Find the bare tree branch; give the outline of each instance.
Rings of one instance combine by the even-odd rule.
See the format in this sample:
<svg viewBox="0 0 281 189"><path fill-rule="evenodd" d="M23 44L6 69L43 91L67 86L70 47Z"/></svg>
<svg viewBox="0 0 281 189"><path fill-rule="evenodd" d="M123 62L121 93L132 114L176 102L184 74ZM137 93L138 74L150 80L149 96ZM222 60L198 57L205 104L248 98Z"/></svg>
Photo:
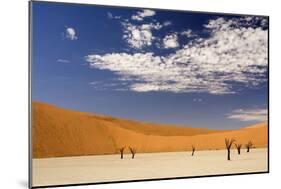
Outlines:
<svg viewBox="0 0 281 189"><path fill-rule="evenodd" d="M249 142L245 145L247 149L247 152L250 152L250 148L253 148L253 144L252 141L247 141Z"/></svg>
<svg viewBox="0 0 281 189"><path fill-rule="evenodd" d="M129 148L132 155L132 159L134 159L136 152L137 151L136 148L130 147Z"/></svg>
<svg viewBox="0 0 281 189"><path fill-rule="evenodd" d="M195 146L192 145L192 157L194 154L195 150Z"/></svg>
<svg viewBox="0 0 281 189"><path fill-rule="evenodd" d="M237 144L235 143L236 148L238 152L238 155L240 155L242 146L242 144Z"/></svg>
<svg viewBox="0 0 281 189"><path fill-rule="evenodd" d="M227 151L227 160L228 160L232 159L230 157L230 150L232 145L235 141L235 139L228 140L230 139L225 138L225 143Z"/></svg>
<svg viewBox="0 0 281 189"><path fill-rule="evenodd" d="M120 149L119 147L120 156L121 154L121 159L123 159L123 155L124 153L125 147L121 147Z"/></svg>

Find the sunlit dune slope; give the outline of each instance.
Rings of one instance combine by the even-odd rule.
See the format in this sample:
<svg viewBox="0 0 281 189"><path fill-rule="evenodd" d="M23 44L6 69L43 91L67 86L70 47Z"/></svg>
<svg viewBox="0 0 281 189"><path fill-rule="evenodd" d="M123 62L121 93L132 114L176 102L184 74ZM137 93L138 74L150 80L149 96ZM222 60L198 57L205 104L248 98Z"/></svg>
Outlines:
<svg viewBox="0 0 281 189"><path fill-rule="evenodd" d="M39 102L33 102L32 107L32 133L33 155L34 158L71 156L92 155L109 154L118 153L118 148L125 146L135 147L138 152L162 152L190 150L191 145L195 145L197 149L209 149L211 150L224 148L224 141L225 137L231 138L235 138L238 143L244 144L251 139L256 147L267 147L267 136L268 128L266 122L236 130L228 131L223 131L182 127L171 125L165 125L141 122L128 120L106 116L92 114L69 110ZM129 153L127 148L126 153Z"/></svg>

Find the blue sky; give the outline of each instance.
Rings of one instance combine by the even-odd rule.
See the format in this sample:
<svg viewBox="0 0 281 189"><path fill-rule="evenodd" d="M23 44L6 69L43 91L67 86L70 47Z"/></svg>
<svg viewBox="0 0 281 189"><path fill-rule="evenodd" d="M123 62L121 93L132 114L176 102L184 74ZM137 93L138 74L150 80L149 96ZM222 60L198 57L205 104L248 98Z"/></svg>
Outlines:
<svg viewBox="0 0 281 189"><path fill-rule="evenodd" d="M268 25L266 17L248 16L233 16L228 15L143 9L91 6L68 4L58 4L42 2L33 2L32 7L32 42L32 96L33 100L49 103L71 109L151 122L176 124L217 129L228 129L239 128L247 125L265 121L267 116L268 87L267 42Z"/></svg>

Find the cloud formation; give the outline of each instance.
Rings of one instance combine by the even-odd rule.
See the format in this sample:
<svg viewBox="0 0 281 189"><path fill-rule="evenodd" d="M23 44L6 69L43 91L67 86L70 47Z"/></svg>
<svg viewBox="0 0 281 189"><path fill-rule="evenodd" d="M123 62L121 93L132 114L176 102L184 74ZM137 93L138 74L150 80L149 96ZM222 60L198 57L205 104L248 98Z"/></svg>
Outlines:
<svg viewBox="0 0 281 189"><path fill-rule="evenodd" d="M62 63L70 63L70 61L66 59L57 59L57 62Z"/></svg>
<svg viewBox="0 0 281 189"><path fill-rule="evenodd" d="M170 21L165 21L163 24L163 26L168 26L172 25L172 22Z"/></svg>
<svg viewBox="0 0 281 189"><path fill-rule="evenodd" d="M180 35L186 36L188 38L196 36L195 33L194 35L191 29L189 29L180 33L182 34Z"/></svg>
<svg viewBox="0 0 281 189"><path fill-rule="evenodd" d="M77 40L78 38L76 32L74 28L68 27L67 29L66 27L65 35L67 39L72 40Z"/></svg>
<svg viewBox="0 0 281 189"><path fill-rule="evenodd" d="M148 23L144 21L145 16L146 17L151 17L155 15L157 13L154 11L146 9L139 11L134 15L131 16L131 20L129 19L124 19L121 23L123 27L123 37L126 41L130 47L139 50L141 50L145 48L153 45L153 41L157 40L158 41L157 46L162 46L159 43L160 39L154 36L153 33L154 30L159 30L164 27L166 27L172 25L172 22L168 21L166 21L162 23L157 22L154 20ZM169 39L169 41L167 41L167 45L175 46L176 44L177 43L171 44L173 43L173 39ZM114 16L110 13L108 13L108 17L112 19ZM129 22L133 20L137 20L138 22L133 22ZM166 46L169 48L171 47Z"/></svg>
<svg viewBox="0 0 281 189"><path fill-rule="evenodd" d="M152 30L158 30L162 28L163 26L159 23L153 23L137 25L134 25L128 22L123 22L122 24L124 28L124 32L123 39L125 39L130 46L131 47L138 49L141 49L145 47L153 45L152 44L152 42L155 38L152 33Z"/></svg>
<svg viewBox="0 0 281 189"><path fill-rule="evenodd" d="M150 17L155 15L155 11L147 9L145 9L141 11L136 12L138 13L136 14L131 16L131 19L134 20L141 21L146 17Z"/></svg>
<svg viewBox="0 0 281 189"><path fill-rule="evenodd" d="M231 114L227 114L227 118L232 119L233 119L241 121L266 121L267 119L268 114L268 110L267 109L263 109L259 108L257 109L238 109L234 110Z"/></svg>
<svg viewBox="0 0 281 189"><path fill-rule="evenodd" d="M107 17L110 19L121 19L121 16L114 16L111 12L107 12Z"/></svg>
<svg viewBox="0 0 281 189"><path fill-rule="evenodd" d="M164 49L165 48L175 48L179 47L178 38L176 34L172 34L170 35L166 35L163 40Z"/></svg>
<svg viewBox="0 0 281 189"><path fill-rule="evenodd" d="M193 102L202 102L204 100L201 98L193 98Z"/></svg>
<svg viewBox="0 0 281 189"><path fill-rule="evenodd" d="M201 37L197 35L181 48L170 54L164 55L157 55L152 52L136 53L109 53L101 55L93 54L86 56L86 60L92 68L111 71L118 75L118 79L122 81L130 81L127 87L130 90L138 92L157 91L180 92L201 92L213 94L230 94L237 93L236 86L249 87L255 87L267 81L267 61L268 37L267 20L261 17L241 17L229 19L222 17L210 20L203 27L208 33L208 37ZM132 47L139 48L146 46L150 46L154 38L151 31L161 29L163 25L153 23L136 26L129 23L124 23L126 30L124 37ZM175 36L166 38L166 47L176 47ZM193 35L192 32L183 33L188 36Z"/></svg>

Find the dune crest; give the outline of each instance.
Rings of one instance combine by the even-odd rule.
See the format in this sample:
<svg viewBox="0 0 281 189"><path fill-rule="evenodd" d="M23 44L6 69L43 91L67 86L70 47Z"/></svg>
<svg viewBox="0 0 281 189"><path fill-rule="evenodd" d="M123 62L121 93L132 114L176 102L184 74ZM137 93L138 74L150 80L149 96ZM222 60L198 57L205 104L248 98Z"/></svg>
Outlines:
<svg viewBox="0 0 281 189"><path fill-rule="evenodd" d="M268 127L266 122L252 126L237 130L212 130L208 129L180 127L175 125L167 125L141 122L100 115L96 115L92 114L69 110L39 102L32 102L32 109L33 112L32 119L33 158L60 157L72 156L95 155L110 154L119 153L118 149L123 146L136 148L138 152L159 152L182 151L190 150L192 143L199 150L212 150L224 148L224 137L234 138L239 142L244 144L249 140L253 141L255 147L266 147L268 139ZM124 153L130 153L127 148Z"/></svg>

